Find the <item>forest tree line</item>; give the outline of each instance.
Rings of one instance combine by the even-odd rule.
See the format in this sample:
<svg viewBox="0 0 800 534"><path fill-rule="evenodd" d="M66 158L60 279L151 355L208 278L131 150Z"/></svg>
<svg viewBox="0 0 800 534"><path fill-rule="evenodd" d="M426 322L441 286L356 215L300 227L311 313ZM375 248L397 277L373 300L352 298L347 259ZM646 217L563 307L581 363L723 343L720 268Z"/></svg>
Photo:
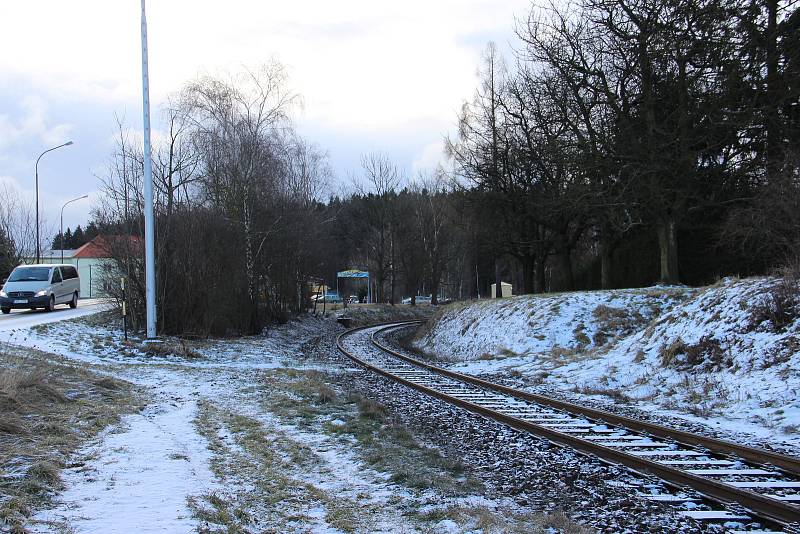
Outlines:
<svg viewBox="0 0 800 534"><path fill-rule="evenodd" d="M100 229L94 221L87 223L85 231L79 223L73 231L70 226L62 233L60 230L53 238L51 244L51 250L75 250L81 247L96 237L100 234Z"/></svg>
<svg viewBox="0 0 800 534"><path fill-rule="evenodd" d="M535 9L516 28L521 45L508 66L491 44L484 55L481 87L475 99L461 110L459 135L448 144L456 172L485 231L496 257L511 256L523 267L525 292L548 289L603 288L661 283L704 283L724 274L758 274L790 258L798 243L798 164L800 160L800 15L790 2L706 0L675 2L656 0L580 0L574 3Z"/></svg>
<svg viewBox="0 0 800 534"><path fill-rule="evenodd" d="M154 148L158 318L164 333L255 333L268 322L308 308L310 283L336 284L336 271L354 268L370 271L375 301L394 303L415 294L456 299L488 296L490 283L509 282L520 293L684 283L704 284L726 275L759 275L795 259L800 233L800 15L793 3L774 0L578 0L535 7L515 26L519 44L507 58L491 43L482 56L477 94L459 111L457 133L445 140L447 165L409 177L384 153L365 153L346 193L333 194L334 177L325 151L298 135L291 118L299 97L290 90L283 67L275 63L225 79L205 76L189 83L165 108L166 133ZM94 227L113 235L142 236L142 145L120 125L118 146L104 179L105 195L93 218ZM129 306L138 321L143 315L144 277L140 240L113 239L118 266L130 279Z"/></svg>
<svg viewBox="0 0 800 534"><path fill-rule="evenodd" d="M722 276L762 274L796 259L800 236L800 17L794 3L768 0L668 2L660 0L580 0L535 7L516 27L519 44L512 57L503 58L495 45L489 43L482 58L479 88L473 100L464 104L458 118L459 133L445 141L451 167L435 179L446 186L413 190L375 185L368 194L351 197L343 213L361 239L350 239L348 250L372 251L371 265L389 301L395 302L394 279L399 276L408 295L425 280L430 293L443 286L451 298L487 296L489 283L512 282L515 293L687 283L704 285ZM414 253L424 254L428 225L411 234L400 227L409 220L401 214L404 197L431 192L442 215L440 261L437 268L427 267L422 279L402 264ZM368 159L362 167L373 177ZM381 229L364 235L363 228ZM410 245L401 241L412 234Z"/></svg>

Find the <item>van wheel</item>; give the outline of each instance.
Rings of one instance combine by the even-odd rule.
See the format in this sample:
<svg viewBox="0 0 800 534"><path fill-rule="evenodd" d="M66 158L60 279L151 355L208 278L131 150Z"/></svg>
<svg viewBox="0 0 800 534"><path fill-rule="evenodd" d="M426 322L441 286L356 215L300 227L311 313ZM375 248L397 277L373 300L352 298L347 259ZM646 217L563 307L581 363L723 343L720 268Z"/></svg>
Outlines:
<svg viewBox="0 0 800 534"><path fill-rule="evenodd" d="M51 312L54 310L55 302L55 298L52 294L45 309L46 312Z"/></svg>
<svg viewBox="0 0 800 534"><path fill-rule="evenodd" d="M10 308L2 308L1 310L3 314L10 314L11 310Z"/></svg>
<svg viewBox="0 0 800 534"><path fill-rule="evenodd" d="M73 309L77 308L78 302L78 296L77 291L75 294L74 292L72 299L69 303L69 307Z"/></svg>

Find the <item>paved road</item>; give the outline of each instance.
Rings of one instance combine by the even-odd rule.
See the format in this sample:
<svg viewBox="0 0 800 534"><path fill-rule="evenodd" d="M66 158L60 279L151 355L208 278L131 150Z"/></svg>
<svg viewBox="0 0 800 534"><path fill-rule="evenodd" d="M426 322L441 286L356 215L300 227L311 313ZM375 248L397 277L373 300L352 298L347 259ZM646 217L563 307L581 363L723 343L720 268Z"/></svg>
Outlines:
<svg viewBox="0 0 800 534"><path fill-rule="evenodd" d="M89 315L106 309L109 305L105 299L81 299L76 309L71 309L65 305L58 305L53 312L46 312L42 310L13 310L8 315L0 314L0 331L22 328L27 328L36 325Z"/></svg>

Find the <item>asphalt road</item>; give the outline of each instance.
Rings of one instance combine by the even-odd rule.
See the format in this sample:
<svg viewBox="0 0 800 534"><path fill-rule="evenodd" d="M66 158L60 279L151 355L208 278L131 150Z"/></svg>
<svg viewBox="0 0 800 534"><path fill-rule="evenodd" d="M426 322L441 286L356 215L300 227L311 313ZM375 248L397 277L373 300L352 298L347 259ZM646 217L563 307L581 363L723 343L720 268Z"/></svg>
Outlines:
<svg viewBox="0 0 800 534"><path fill-rule="evenodd" d="M27 328L36 325L89 315L106 309L109 305L105 299L80 299L77 309L71 309L66 305L59 305L51 312L46 312L42 310L12 310L10 314L0 314L0 331L22 328Z"/></svg>

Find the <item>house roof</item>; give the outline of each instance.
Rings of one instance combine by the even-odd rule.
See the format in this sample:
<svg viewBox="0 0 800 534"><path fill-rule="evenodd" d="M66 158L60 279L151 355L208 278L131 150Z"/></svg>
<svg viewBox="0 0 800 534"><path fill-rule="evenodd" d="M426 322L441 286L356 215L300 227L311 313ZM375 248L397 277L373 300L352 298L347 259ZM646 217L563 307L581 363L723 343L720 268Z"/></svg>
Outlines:
<svg viewBox="0 0 800 534"><path fill-rule="evenodd" d="M71 257L76 259L91 258L111 258L114 249L119 249L125 246L127 241L130 248L138 253L141 249L141 239L137 236L107 235L99 235L78 249Z"/></svg>

